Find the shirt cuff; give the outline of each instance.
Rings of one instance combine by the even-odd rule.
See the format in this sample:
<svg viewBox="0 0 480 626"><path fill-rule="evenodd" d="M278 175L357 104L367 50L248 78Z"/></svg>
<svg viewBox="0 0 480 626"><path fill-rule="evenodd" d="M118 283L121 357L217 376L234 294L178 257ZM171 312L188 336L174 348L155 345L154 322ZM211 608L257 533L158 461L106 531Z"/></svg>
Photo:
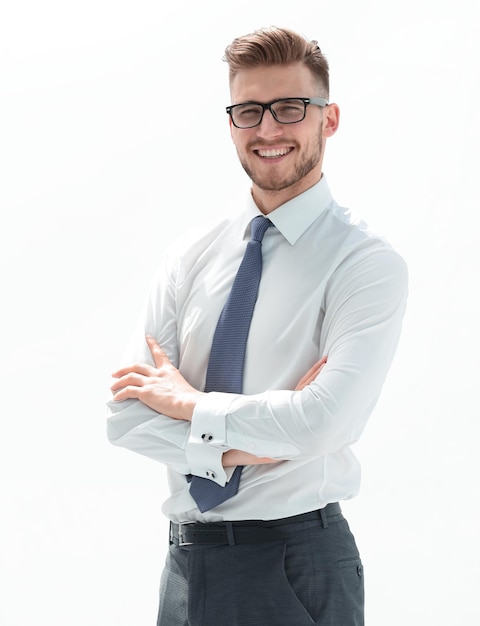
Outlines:
<svg viewBox="0 0 480 626"><path fill-rule="evenodd" d="M229 449L225 444L226 438L226 429L225 402L218 402L218 397L226 394L211 392L202 397L195 407L192 417L190 434L185 451L192 474L212 480L221 486L225 485L234 468L222 468L222 454Z"/></svg>

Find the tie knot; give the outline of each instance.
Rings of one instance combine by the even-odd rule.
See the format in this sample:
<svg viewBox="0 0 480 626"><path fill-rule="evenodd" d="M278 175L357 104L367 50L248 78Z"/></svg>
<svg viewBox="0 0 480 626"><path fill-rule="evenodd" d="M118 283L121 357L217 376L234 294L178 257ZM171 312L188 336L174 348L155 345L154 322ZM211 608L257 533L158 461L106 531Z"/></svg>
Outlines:
<svg viewBox="0 0 480 626"><path fill-rule="evenodd" d="M251 225L251 239L257 241L261 242L266 231L272 224L272 223L269 219L262 216L257 216L252 220Z"/></svg>

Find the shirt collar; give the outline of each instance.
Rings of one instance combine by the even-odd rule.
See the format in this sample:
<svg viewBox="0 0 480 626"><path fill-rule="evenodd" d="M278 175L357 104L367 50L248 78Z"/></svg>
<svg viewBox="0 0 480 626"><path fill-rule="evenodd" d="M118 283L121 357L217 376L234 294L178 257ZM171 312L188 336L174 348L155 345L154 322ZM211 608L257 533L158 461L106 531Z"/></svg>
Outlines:
<svg viewBox="0 0 480 626"><path fill-rule="evenodd" d="M295 244L301 236L311 225L327 208L333 199L324 174L320 181L306 191L280 206L267 216L292 246ZM246 213L245 236L249 230L249 225L254 216L262 215L250 194Z"/></svg>

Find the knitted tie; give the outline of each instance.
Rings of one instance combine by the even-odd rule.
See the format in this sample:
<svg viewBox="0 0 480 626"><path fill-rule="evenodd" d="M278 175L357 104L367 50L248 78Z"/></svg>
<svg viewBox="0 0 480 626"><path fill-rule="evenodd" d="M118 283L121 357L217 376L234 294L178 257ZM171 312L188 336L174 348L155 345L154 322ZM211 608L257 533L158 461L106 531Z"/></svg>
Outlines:
<svg viewBox="0 0 480 626"><path fill-rule="evenodd" d="M247 338L258 292L262 269L262 240L266 231L272 223L262 216L256 216L251 223L251 239L247 245L245 253L232 286L231 292L218 321L214 335L207 371L205 391L219 391L233 393L242 393L243 385L243 370ZM227 484L223 487L211 480L196 476L191 479L190 493L197 503L200 511L204 512L220 504L237 493L243 466L237 466Z"/></svg>

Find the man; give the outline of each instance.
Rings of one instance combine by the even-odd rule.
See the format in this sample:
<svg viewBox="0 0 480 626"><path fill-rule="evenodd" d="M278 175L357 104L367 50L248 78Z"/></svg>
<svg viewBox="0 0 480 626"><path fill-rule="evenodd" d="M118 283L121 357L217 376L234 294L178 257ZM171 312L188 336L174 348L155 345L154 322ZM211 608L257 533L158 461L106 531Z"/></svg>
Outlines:
<svg viewBox="0 0 480 626"><path fill-rule="evenodd" d="M329 103L329 65L316 44L287 29L269 28L234 40L225 53L230 72L231 106L227 107L231 134L240 162L253 183L245 207L236 217L186 235L172 246L158 275L154 279L141 322L112 385L113 399L109 403L108 436L112 442L153 458L167 466L171 495L162 508L171 521L170 549L162 579L158 626L300 626L314 624L344 626L363 625L363 571L357 547L338 503L355 496L359 489L359 465L350 448L358 439L377 400L397 346L407 295L406 264L388 244L333 201L322 168L326 140L336 132L339 121L339 106ZM229 379L235 376L237 341L223 351L217 345L230 341L243 321L228 327L227 316L237 314L249 298L250 287L231 304L238 278L234 280L251 235L263 265L241 364L240 391L231 391ZM204 486L226 493L220 504L202 500ZM263 241L253 233L260 221L264 226Z"/></svg>

